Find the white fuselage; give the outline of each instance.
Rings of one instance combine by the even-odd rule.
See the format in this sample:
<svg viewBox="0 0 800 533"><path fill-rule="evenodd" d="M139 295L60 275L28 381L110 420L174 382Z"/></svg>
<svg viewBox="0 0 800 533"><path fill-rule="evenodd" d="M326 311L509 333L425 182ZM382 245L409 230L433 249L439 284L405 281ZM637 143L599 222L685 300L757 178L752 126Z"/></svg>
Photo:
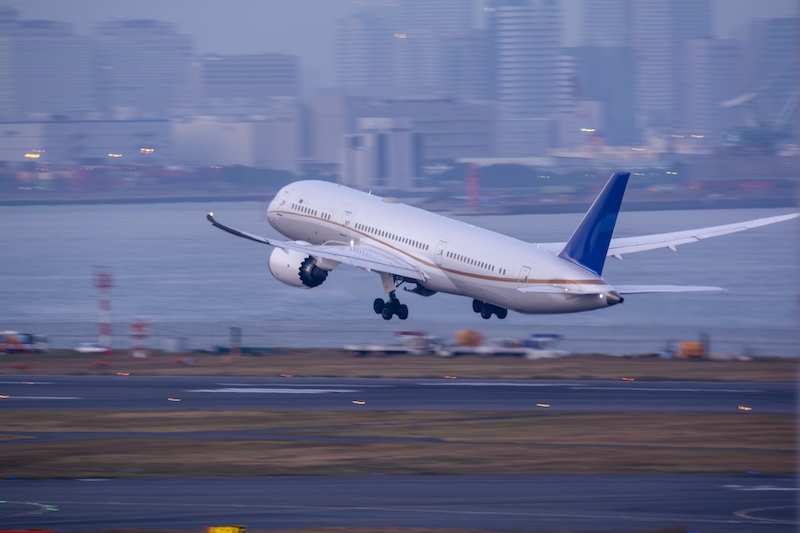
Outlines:
<svg viewBox="0 0 800 533"><path fill-rule="evenodd" d="M318 245L334 242L372 245L399 256L418 267L427 278L419 283L429 290L465 296L522 313L569 313L609 307L606 295L615 289L595 274L536 245L400 203L392 199L364 193L341 185L318 181L299 181L283 187L270 204L267 213L269 223L285 237ZM522 292L518 289L537 285L564 288L564 293Z"/></svg>

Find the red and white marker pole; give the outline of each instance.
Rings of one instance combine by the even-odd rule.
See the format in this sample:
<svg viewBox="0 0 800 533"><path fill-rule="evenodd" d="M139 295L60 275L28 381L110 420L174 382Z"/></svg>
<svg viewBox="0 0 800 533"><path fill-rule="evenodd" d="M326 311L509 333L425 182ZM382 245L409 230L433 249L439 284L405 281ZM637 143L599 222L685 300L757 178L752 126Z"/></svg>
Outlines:
<svg viewBox="0 0 800 533"><path fill-rule="evenodd" d="M113 279L111 273L106 271L97 271L94 276L94 282L100 293L98 319L99 317L99 330L98 343L110 353L112 340L111 315L111 302L110 295L113 284Z"/></svg>

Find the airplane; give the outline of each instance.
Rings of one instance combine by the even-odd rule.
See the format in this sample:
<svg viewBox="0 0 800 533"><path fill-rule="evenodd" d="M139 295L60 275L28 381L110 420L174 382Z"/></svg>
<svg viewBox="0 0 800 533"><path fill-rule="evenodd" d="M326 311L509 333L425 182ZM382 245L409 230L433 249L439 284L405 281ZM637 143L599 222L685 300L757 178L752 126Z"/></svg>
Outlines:
<svg viewBox="0 0 800 533"><path fill-rule="evenodd" d="M571 313L606 308L623 303L625 294L724 291L713 286L629 285L612 286L602 276L605 260L610 256L621 260L624 254L666 247L676 251L675 246L797 218L797 213L699 229L616 239L612 236L629 176L628 172L614 172L568 241L533 244L401 203L397 199L374 195L333 183L311 180L294 182L282 188L268 206L267 219L272 227L290 240L269 239L221 224L210 212L206 218L218 228L237 236L274 247L267 264L274 277L288 285L306 290L323 284L330 272L343 263L379 274L388 299L375 298L372 310L386 320L408 318L409 310L396 296L399 288L428 298L438 292L471 297L473 311L485 319L506 317L509 310L525 314Z"/></svg>

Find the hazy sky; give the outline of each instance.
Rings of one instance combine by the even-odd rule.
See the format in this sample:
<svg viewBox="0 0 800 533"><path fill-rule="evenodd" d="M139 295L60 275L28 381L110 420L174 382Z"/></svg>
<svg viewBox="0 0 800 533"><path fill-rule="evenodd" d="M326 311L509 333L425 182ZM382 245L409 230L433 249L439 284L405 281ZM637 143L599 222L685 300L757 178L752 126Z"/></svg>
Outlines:
<svg viewBox="0 0 800 533"><path fill-rule="evenodd" d="M112 19L115 15L130 18L143 18L176 22L180 31L193 36L197 51L203 53L236 54L278 52L301 56L305 90L334 85L334 41L335 19L345 17L353 6L352 0L8 0L0 1L22 8L22 18L59 20L74 23L80 33L87 33L90 22ZM715 0L715 33L720 37L729 37L734 26L755 17L796 16L798 0ZM581 11L582 0L561 0L565 16L565 45L576 45L580 43ZM481 15L484 0L474 0L476 20ZM369 3L382 3L377 0L365 0Z"/></svg>

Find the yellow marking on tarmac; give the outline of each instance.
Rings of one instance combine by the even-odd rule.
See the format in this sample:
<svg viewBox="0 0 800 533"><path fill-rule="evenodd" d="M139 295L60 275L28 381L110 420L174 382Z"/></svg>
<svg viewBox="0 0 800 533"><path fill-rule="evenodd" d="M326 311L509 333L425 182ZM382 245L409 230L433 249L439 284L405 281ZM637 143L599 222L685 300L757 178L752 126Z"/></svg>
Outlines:
<svg viewBox="0 0 800 533"><path fill-rule="evenodd" d="M550 406L550 404L546 403L537 403L537 407L544 408L549 408Z"/></svg>
<svg viewBox="0 0 800 533"><path fill-rule="evenodd" d="M738 408L739 410L744 411L752 411L752 408L744 405L739 405Z"/></svg>
<svg viewBox="0 0 800 533"><path fill-rule="evenodd" d="M169 399L168 397L168 401L174 402L178 402L182 401L178 398L174 398L170 397Z"/></svg>
<svg viewBox="0 0 800 533"><path fill-rule="evenodd" d="M351 403L358 405L365 405L366 402L362 400L353 400L353 402Z"/></svg>

